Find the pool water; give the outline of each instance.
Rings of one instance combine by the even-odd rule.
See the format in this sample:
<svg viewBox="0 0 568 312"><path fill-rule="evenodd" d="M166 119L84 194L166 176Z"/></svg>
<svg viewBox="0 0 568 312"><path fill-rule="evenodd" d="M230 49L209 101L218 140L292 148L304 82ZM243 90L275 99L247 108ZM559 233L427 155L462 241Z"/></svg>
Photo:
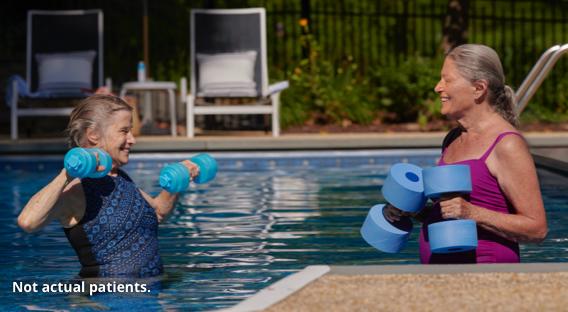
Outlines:
<svg viewBox="0 0 568 312"><path fill-rule="evenodd" d="M1 190L0 239L0 310L82 311L119 310L151 310L192 311L220 309L233 305L280 279L309 265L320 264L341 265L418 264L417 223L406 248L399 254L381 253L366 244L358 232L370 207L383 201L379 190L391 165L398 162L409 162L425 167L434 165L439 155L439 150L399 150L386 151L251 153L214 153L219 165L219 173L212 183L192 186L179 200L175 212L159 227L160 250L166 273L159 281L156 290L148 294L83 296L75 294L12 293L13 281L56 283L74 278L81 267L60 226L54 222L38 233L27 234L17 227L16 218L28 199L55 176L61 169L62 157L0 157ZM568 257L568 196L566 192L567 178L548 171L538 170L550 229L548 237L541 245L521 245L522 262L566 262ZM142 189L154 195L159 192L157 177L161 167L165 164L187 158L192 155L169 154L165 155L133 155L125 170Z"/></svg>

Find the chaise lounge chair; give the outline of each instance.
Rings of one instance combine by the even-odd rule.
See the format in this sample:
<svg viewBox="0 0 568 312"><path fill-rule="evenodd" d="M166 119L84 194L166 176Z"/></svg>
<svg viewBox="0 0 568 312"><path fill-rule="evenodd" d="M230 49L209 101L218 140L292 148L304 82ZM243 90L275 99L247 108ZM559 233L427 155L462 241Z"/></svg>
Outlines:
<svg viewBox="0 0 568 312"><path fill-rule="evenodd" d="M26 80L18 76L12 76L9 81L7 101L11 109L11 139L18 139L18 118L29 116L67 116L72 112L73 107L53 107L37 106L49 99L74 99L83 98L91 94L93 90L103 85L103 15L102 10L45 11L33 10L28 12L27 33ZM32 101L34 105L22 106L21 99L28 103ZM107 83L110 89L110 78Z"/></svg>
<svg viewBox="0 0 568 312"><path fill-rule="evenodd" d="M251 8L249 9L228 9L192 10L190 14L190 23L191 41L190 45L191 87L191 93L186 95L186 82L182 78L182 100L186 102L187 108L187 137L194 137L195 115L218 115L267 114L272 115L272 136L279 136L280 131L279 120L279 98L280 92L288 87L288 81L280 82L272 85L268 84L266 29L266 14L264 8ZM255 99L252 104L234 105L216 105L212 103L215 98L251 98Z"/></svg>

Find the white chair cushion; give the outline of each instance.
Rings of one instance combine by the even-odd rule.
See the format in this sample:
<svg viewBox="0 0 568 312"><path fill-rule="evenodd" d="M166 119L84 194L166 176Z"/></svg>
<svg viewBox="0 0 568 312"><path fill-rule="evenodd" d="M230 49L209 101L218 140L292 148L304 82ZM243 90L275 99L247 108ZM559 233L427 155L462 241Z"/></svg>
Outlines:
<svg viewBox="0 0 568 312"><path fill-rule="evenodd" d="M36 59L38 63L39 81L38 91L77 92L81 89L92 89L92 83L93 60L96 55L95 51L90 50L88 51L81 51L64 53L42 54L36 54Z"/></svg>
<svg viewBox="0 0 568 312"><path fill-rule="evenodd" d="M234 96L235 91L239 90L238 94L245 94L248 96L257 96L256 85L254 78L254 72L257 54L257 51L246 51L244 52L209 54L197 54L197 59L199 68L198 89L198 96Z"/></svg>

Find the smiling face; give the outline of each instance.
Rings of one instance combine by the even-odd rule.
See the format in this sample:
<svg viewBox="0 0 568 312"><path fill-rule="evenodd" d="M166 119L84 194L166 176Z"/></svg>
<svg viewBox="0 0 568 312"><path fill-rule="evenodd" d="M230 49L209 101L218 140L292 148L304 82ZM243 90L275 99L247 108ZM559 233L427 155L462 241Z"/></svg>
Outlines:
<svg viewBox="0 0 568 312"><path fill-rule="evenodd" d="M136 141L132 133L132 115L131 111L121 110L115 112L110 119L106 123L106 128L102 129L103 135L101 142L102 148L107 151L113 160L113 167L119 167L128 163L130 149L136 142Z"/></svg>
<svg viewBox="0 0 568 312"><path fill-rule="evenodd" d="M475 98L476 86L462 76L459 72L457 67L451 58L446 58L441 73L441 78L434 90L440 95L442 105L441 109L441 113L447 116L451 119L460 119L468 111L474 107L475 103Z"/></svg>

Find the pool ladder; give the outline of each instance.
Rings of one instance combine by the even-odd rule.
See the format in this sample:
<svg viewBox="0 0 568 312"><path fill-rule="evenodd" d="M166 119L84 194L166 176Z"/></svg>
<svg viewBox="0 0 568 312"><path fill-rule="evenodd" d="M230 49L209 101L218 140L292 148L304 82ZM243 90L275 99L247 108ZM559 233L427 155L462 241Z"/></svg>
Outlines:
<svg viewBox="0 0 568 312"><path fill-rule="evenodd" d="M516 109L517 115L520 115L534 95L548 74L554 66L560 57L568 51L568 44L561 45L555 45L544 52L516 92L517 105Z"/></svg>

